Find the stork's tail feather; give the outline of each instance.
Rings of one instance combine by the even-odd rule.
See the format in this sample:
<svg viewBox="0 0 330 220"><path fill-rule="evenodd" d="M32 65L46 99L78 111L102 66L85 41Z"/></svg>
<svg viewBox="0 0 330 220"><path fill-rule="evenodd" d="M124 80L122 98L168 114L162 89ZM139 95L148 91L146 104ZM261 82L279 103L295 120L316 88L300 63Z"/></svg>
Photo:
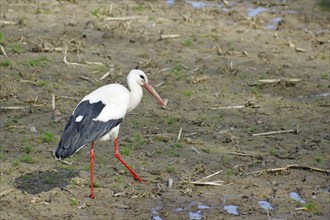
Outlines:
<svg viewBox="0 0 330 220"><path fill-rule="evenodd" d="M67 147L62 144L62 142L61 140L58 146L58 147L54 153L54 156L56 160L62 160L71 156L81 149L84 145L78 148L79 149L72 147Z"/></svg>

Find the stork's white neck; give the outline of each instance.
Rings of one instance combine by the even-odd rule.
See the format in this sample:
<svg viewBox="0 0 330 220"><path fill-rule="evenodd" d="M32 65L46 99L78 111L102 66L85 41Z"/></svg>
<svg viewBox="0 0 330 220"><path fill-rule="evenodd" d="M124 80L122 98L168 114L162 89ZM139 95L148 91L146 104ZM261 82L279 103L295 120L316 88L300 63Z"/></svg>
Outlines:
<svg viewBox="0 0 330 220"><path fill-rule="evenodd" d="M141 86L135 81L130 80L130 78L128 78L128 85L130 92L130 101L128 111L129 112L136 108L137 106L140 102L142 98L143 94L143 90Z"/></svg>

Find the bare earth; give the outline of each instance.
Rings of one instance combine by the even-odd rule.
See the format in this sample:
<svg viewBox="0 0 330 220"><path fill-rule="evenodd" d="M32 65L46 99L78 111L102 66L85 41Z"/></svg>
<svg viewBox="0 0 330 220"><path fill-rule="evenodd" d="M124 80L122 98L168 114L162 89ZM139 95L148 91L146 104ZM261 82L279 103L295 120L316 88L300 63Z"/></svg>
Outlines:
<svg viewBox="0 0 330 220"><path fill-rule="evenodd" d="M330 58L329 11L325 11L313 0L289 1L239 1L235 0L195 2L189 1L111 1L1 0L0 59L0 181L0 219L253 219L330 219L329 175L330 161L330 109L329 74ZM133 182L132 175L113 157L113 142L97 142L96 147L95 200L89 199L89 165L88 146L67 160L73 165L56 162L51 153L56 148L66 122L79 100L88 93L105 84L118 82L126 85L126 74L133 68L143 69L162 97L170 99L166 109L161 108L150 95L146 94L137 109L126 117L121 126L120 149L124 158L148 183ZM52 95L55 95L55 112L52 108ZM202 178L217 172L217 174L207 179ZM170 178L174 182L171 188L168 184ZM275 133L257 134L279 130Z"/></svg>

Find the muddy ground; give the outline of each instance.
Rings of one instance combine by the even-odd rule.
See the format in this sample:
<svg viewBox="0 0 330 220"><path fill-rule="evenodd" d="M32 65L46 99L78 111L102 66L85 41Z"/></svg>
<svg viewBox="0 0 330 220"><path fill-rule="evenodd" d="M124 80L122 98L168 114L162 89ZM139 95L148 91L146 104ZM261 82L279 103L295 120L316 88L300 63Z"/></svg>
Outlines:
<svg viewBox="0 0 330 220"><path fill-rule="evenodd" d="M45 1L1 0L0 59L0 158L1 162L0 219L244 219L330 219L329 177L330 157L329 70L330 60L329 13L326 0L320 4L316 1L238 1L234 0L197 2L193 1ZM112 142L98 142L95 149L96 159L96 199L89 199L89 165L88 146L67 160L73 165L56 162L52 156L68 118L81 98L98 87L115 82L126 84L126 74L135 67L146 72L161 96L170 100L167 109L162 109L149 94L145 95L138 108L126 117L121 126L119 147L124 158L148 183L133 182L132 177L114 157ZM52 95L55 95L55 112L52 108ZM219 171L219 173L207 179L202 178ZM255 135L272 131L281 131L276 133ZM172 187L167 186L170 179L174 181ZM194 181L204 182L198 185Z"/></svg>

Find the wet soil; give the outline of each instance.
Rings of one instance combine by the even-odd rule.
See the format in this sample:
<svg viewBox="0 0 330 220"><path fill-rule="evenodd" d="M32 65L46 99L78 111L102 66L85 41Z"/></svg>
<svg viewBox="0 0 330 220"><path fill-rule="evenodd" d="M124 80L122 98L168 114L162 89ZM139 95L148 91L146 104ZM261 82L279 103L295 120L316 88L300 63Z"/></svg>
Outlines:
<svg viewBox="0 0 330 220"><path fill-rule="evenodd" d="M112 1L18 1L1 0L0 57L0 182L0 219L7 219L330 219L329 183L330 151L329 68L330 62L329 12L321 8L317 1ZM98 87L109 83L118 82L126 85L126 74L134 67L144 71L161 96L170 100L166 109L161 108L148 93L137 108L122 121L119 143L121 154L137 173L147 180L145 184L133 181L132 177L114 157L112 142L97 142L95 152L96 199L89 199L89 165L88 146L67 160L71 165L53 160L52 151L56 148L67 119L81 98ZM51 108L53 95L55 99L55 110ZM214 177L202 178L218 172Z"/></svg>

